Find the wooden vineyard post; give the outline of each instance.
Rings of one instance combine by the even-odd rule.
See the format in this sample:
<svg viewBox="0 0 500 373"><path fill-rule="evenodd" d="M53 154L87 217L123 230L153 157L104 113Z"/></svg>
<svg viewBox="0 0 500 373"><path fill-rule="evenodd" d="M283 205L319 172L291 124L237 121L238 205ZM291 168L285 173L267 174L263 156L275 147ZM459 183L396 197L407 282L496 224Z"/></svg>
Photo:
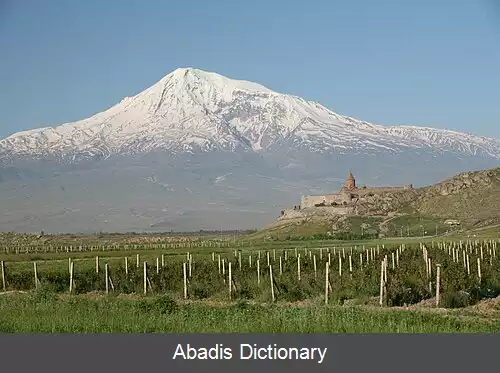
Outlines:
<svg viewBox="0 0 500 373"><path fill-rule="evenodd" d="M222 259L222 271L223 281L225 284L226 279L225 278L225 259Z"/></svg>
<svg viewBox="0 0 500 373"><path fill-rule="evenodd" d="M384 285L387 281L387 271L388 263L387 254L384 259Z"/></svg>
<svg viewBox="0 0 500 373"><path fill-rule="evenodd" d="M280 255L279 260L279 264L280 274L281 276L283 272L282 269L282 258Z"/></svg>
<svg viewBox="0 0 500 373"><path fill-rule="evenodd" d="M140 266L140 258L138 253L136 256L136 267L139 268Z"/></svg>
<svg viewBox="0 0 500 373"><path fill-rule="evenodd" d="M276 260L276 249L273 249L273 262L277 261Z"/></svg>
<svg viewBox="0 0 500 373"><path fill-rule="evenodd" d="M183 265L183 283L184 295L184 299L187 299L188 295L187 286L187 271L186 262L184 262ZM220 260L220 255L219 258Z"/></svg>
<svg viewBox="0 0 500 373"><path fill-rule="evenodd" d="M212 252L212 261L215 261L215 254L216 253Z"/></svg>
<svg viewBox="0 0 500 373"><path fill-rule="evenodd" d="M229 280L228 278L229 286L229 299L231 299L232 293L232 268L231 264L232 264L229 260L228 267L228 274Z"/></svg>
<svg viewBox="0 0 500 373"><path fill-rule="evenodd" d="M71 265L72 261L71 258L68 258L68 268L69 274L71 271Z"/></svg>
<svg viewBox="0 0 500 373"><path fill-rule="evenodd" d="M268 250L267 252L267 264L268 268L270 264L270 254Z"/></svg>
<svg viewBox="0 0 500 373"><path fill-rule="evenodd" d="M271 290L272 302L276 301L275 300L274 287L273 280L273 276L272 267L270 264L269 268L270 280Z"/></svg>
<svg viewBox="0 0 500 373"><path fill-rule="evenodd" d="M105 289L107 295L109 292L109 266L106 262L105 267Z"/></svg>
<svg viewBox="0 0 500 373"><path fill-rule="evenodd" d="M314 276L316 280L317 277L317 270L316 255L313 256L313 260Z"/></svg>
<svg viewBox="0 0 500 373"><path fill-rule="evenodd" d="M96 256L95 259L95 266L96 274L100 273L99 272L99 256Z"/></svg>
<svg viewBox="0 0 500 373"><path fill-rule="evenodd" d="M238 252L238 257L239 269L241 272L242 268L242 262L241 251Z"/></svg>
<svg viewBox="0 0 500 373"><path fill-rule="evenodd" d="M320 262L323 258L323 248L320 248Z"/></svg>
<svg viewBox="0 0 500 373"><path fill-rule="evenodd" d="M436 307L439 307L440 301L440 281L441 265L439 264L437 264L436 273Z"/></svg>
<svg viewBox="0 0 500 373"><path fill-rule="evenodd" d="M470 277L470 265L469 254L467 254L467 259L466 257L467 261L467 272Z"/></svg>
<svg viewBox="0 0 500 373"><path fill-rule="evenodd" d="M328 265L331 266L331 256L329 251L328 254Z"/></svg>
<svg viewBox="0 0 500 373"><path fill-rule="evenodd" d="M384 288L384 273L385 261L382 261L381 264L381 268L380 283L380 287L379 302L380 306L383 306Z"/></svg>
<svg viewBox="0 0 500 373"><path fill-rule="evenodd" d="M339 252L339 276L341 279L342 275L342 258Z"/></svg>
<svg viewBox="0 0 500 373"><path fill-rule="evenodd" d="M192 255L188 253L189 257L189 278L193 277L192 276L192 266L193 262L192 259Z"/></svg>
<svg viewBox="0 0 500 373"><path fill-rule="evenodd" d="M428 275L429 281L428 285L429 289L429 292L432 296L432 271L431 258L428 257L427 259L428 263Z"/></svg>
<svg viewBox="0 0 500 373"><path fill-rule="evenodd" d="M252 268L252 257L253 256L249 255L249 268Z"/></svg>
<svg viewBox="0 0 500 373"><path fill-rule="evenodd" d="M258 258L257 263L257 280L259 286L260 284L260 261Z"/></svg>
<svg viewBox="0 0 500 373"><path fill-rule="evenodd" d="M74 264L71 260L70 265L70 277L69 290L70 294L72 293L74 284L73 282L74 270Z"/></svg>
<svg viewBox="0 0 500 373"><path fill-rule="evenodd" d="M143 263L143 292L145 296L147 293L147 263L145 260Z"/></svg>
<svg viewBox="0 0 500 373"><path fill-rule="evenodd" d="M164 260L165 258L163 253L161 256L161 267L164 268L165 266L165 260Z"/></svg>
<svg viewBox="0 0 500 373"><path fill-rule="evenodd" d="M125 273L128 278L128 257L126 257L124 258L125 264Z"/></svg>
<svg viewBox="0 0 500 373"><path fill-rule="evenodd" d="M301 273L300 268L300 254L298 254L297 259L297 276L299 277L297 277L300 282L301 277L300 276Z"/></svg>
<svg viewBox="0 0 500 373"><path fill-rule="evenodd" d="M477 266L479 282L483 281L482 280L481 267L481 262L479 256L477 259Z"/></svg>
<svg viewBox="0 0 500 373"><path fill-rule="evenodd" d="M33 262L34 272L35 289L39 288L38 287L39 282L37 272L37 267L36 262Z"/></svg>
<svg viewBox="0 0 500 373"><path fill-rule="evenodd" d="M5 293L6 289L6 280L5 269L5 265L4 261L2 261L0 262L1 270L2 284L3 290Z"/></svg>
<svg viewBox="0 0 500 373"><path fill-rule="evenodd" d="M329 284L329 268L328 261L325 265L325 305L328 305L328 301L329 295L328 296Z"/></svg>
<svg viewBox="0 0 500 373"><path fill-rule="evenodd" d="M156 273L159 274L160 270L160 264L158 256L156 259Z"/></svg>
<svg viewBox="0 0 500 373"><path fill-rule="evenodd" d="M363 257L362 253L358 254L360 255L360 268L364 267L363 266Z"/></svg>
<svg viewBox="0 0 500 373"><path fill-rule="evenodd" d="M392 268L394 271L395 267L395 256L394 252L391 253L392 261Z"/></svg>
<svg viewBox="0 0 500 373"><path fill-rule="evenodd" d="M219 253L218 258L218 269L220 275L221 273L221 258Z"/></svg>
<svg viewBox="0 0 500 373"><path fill-rule="evenodd" d="M396 252L396 266L399 267L399 248Z"/></svg>
<svg viewBox="0 0 500 373"><path fill-rule="evenodd" d="M352 255L349 255L349 271L352 278Z"/></svg>

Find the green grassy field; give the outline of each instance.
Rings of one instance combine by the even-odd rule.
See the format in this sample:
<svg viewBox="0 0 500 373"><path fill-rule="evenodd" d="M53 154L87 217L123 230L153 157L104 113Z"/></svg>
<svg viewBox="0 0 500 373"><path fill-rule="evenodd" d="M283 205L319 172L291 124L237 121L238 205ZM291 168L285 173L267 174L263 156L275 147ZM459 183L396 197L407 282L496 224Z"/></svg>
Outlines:
<svg viewBox="0 0 500 373"><path fill-rule="evenodd" d="M303 307L273 305L269 306L240 303L232 305L178 304L165 297L155 297L147 299L122 299L115 297L99 297L91 299L85 296L75 296L61 299L50 293L39 292L29 295L10 295L0 297L0 332L5 333L202 333L478 333L494 333L500 331L500 318L486 318L457 311L450 311L446 313L433 313L421 311L383 310L314 305Z"/></svg>
<svg viewBox="0 0 500 373"><path fill-rule="evenodd" d="M496 241L458 241L431 241L434 239L397 238L381 240L349 241L312 241L288 243L269 243L265 246L230 248L208 247L187 248L183 247L145 246L123 250L104 250L61 252L44 252L43 246L31 251L0 253L0 260L4 261L6 292L0 294L0 332L67 332L71 333L122 332L288 332L367 333L390 332L413 333L446 332L500 332L500 251L496 253ZM383 283L383 306L379 305L381 261L387 258L386 278ZM436 266L441 264L440 292L440 309L434 307L437 289ZM432 261L430 274L423 260L422 242L426 242L426 254ZM328 305L325 305L325 265L329 268ZM187 299L184 299L183 263L186 263L186 283ZM69 269L70 257L74 270L71 295ZM147 263L145 296L143 262ZM105 269L107 263L109 270L107 295ZM230 294L229 289L229 262L232 266ZM272 292L269 262L273 272ZM96 272L96 255L100 266ZM470 265L465 266L465 253ZM34 261L37 271L35 281Z"/></svg>

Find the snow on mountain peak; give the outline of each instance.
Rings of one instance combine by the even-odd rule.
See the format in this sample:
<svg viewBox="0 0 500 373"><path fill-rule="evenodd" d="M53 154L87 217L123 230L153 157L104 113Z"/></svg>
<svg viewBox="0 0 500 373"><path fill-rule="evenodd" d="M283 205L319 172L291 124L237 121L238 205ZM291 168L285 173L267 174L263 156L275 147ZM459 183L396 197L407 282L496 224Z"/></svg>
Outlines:
<svg viewBox="0 0 500 373"><path fill-rule="evenodd" d="M133 97L127 97L111 108L81 121L16 133L0 141L0 159L25 155L38 157L55 156L59 158L106 157L114 154L143 153L158 149L174 151L190 151L196 148L203 151L218 149L233 150L240 147L255 151L280 148L296 148L318 152L393 152L402 149L428 149L436 151L451 151L471 155L483 155L500 159L500 140L474 136L456 132L426 128L400 126L388 127L373 124L337 114L317 103L294 96L277 93L259 84L247 81L230 79L219 74L188 67L176 69L151 86Z"/></svg>
<svg viewBox="0 0 500 373"><path fill-rule="evenodd" d="M244 80L231 79L214 72L209 72L194 68L189 67L187 68L178 68L161 80L174 78L179 79L183 79L188 82L203 81L207 84L218 87L219 88L233 90L239 90L255 92L260 92L273 93L273 91L257 83Z"/></svg>

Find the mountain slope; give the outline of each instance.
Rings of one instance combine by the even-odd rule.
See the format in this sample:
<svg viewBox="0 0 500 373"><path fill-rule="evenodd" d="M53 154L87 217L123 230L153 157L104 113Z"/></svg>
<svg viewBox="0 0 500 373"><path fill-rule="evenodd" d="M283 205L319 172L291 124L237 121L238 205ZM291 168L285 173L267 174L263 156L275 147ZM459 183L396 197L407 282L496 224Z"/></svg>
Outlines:
<svg viewBox="0 0 500 373"><path fill-rule="evenodd" d="M218 74L187 68L174 71L149 88L133 97L126 98L108 110L78 122L17 133L0 141L0 225L2 230L29 232L37 231L56 232L140 231L241 229L262 227L277 217L283 208L297 204L301 195L338 192L349 169L353 170L360 184L372 185L413 184L417 186L431 184L462 171L495 167L499 165L500 141L450 131L404 126L389 127L376 125L337 114L319 104L294 96L281 94L254 83L229 79Z"/></svg>
<svg viewBox="0 0 500 373"><path fill-rule="evenodd" d="M453 218L471 221L492 220L500 219L500 167L492 169L472 172L465 172L444 181L435 185L420 189L416 199L412 202L412 206L418 213L430 216L442 218Z"/></svg>
<svg viewBox="0 0 500 373"><path fill-rule="evenodd" d="M54 158L69 161L104 158L120 154L141 154L157 150L176 152L193 151L234 150L238 149L261 152L291 149L324 153L339 153L354 152L359 153L402 152L408 150L422 150L440 153L447 152L470 156L483 156L500 159L500 140L437 129L406 126L380 126L337 114L315 102L307 101L299 97L277 93L259 84L229 79L217 74L190 68L182 68L170 73L154 85L133 97L127 97L118 104L103 112L81 121L16 133L0 141L0 159L14 159L21 156L40 158Z"/></svg>

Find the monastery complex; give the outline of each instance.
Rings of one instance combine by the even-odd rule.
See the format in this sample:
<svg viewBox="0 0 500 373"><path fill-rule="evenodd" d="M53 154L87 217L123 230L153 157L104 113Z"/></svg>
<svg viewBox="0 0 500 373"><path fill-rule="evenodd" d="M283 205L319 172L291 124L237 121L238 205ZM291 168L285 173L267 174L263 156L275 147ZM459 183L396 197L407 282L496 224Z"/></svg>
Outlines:
<svg viewBox="0 0 500 373"><path fill-rule="evenodd" d="M299 209L327 206L338 207L351 207L356 204L357 201L366 197L372 196L375 194L400 190L404 190L413 189L412 184L401 186L377 187L364 187L358 188L352 172L349 172L345 185L339 192L334 194L302 196Z"/></svg>

